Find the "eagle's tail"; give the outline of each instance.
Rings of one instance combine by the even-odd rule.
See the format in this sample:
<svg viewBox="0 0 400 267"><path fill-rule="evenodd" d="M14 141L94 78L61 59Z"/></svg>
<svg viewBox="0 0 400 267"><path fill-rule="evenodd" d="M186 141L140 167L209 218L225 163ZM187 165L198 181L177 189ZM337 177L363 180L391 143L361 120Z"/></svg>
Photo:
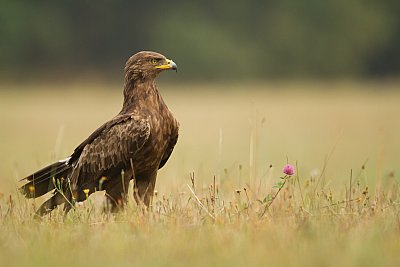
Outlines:
<svg viewBox="0 0 400 267"><path fill-rule="evenodd" d="M29 182L19 188L20 192L26 196L24 197L31 198L35 198L43 195L55 188L55 182L62 180L63 177L65 180L72 170L72 166L68 164L69 157L68 159L54 163L28 176L21 180L21 182L25 180Z"/></svg>

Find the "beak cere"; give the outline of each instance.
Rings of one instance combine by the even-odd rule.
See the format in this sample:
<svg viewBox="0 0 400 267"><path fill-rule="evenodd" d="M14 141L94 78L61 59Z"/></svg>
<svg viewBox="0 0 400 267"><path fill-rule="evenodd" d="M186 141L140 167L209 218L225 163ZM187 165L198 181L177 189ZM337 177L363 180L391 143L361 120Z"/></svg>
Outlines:
<svg viewBox="0 0 400 267"><path fill-rule="evenodd" d="M156 66L155 68L163 70L167 70L169 69L176 70L177 72L177 67L176 63L171 60L167 59L166 61L167 63L163 65Z"/></svg>

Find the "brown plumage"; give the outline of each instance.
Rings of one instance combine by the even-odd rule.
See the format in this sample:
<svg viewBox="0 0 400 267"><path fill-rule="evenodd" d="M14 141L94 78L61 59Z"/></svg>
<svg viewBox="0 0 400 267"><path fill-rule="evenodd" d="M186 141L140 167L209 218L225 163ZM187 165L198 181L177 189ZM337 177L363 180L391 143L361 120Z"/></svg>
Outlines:
<svg viewBox="0 0 400 267"><path fill-rule="evenodd" d="M74 202L86 200L87 195L99 190L105 190L111 209L114 211L123 206L126 200L126 192L130 180L134 178L134 196L137 202L149 205L153 194L158 169L164 166L170 156L177 141L179 125L164 102L156 87L155 79L161 71L170 69L177 70L176 64L159 53L143 51L136 54L129 58L125 67L124 101L122 108L118 115L104 124L95 131L75 149L71 156L64 160L52 164L23 179L28 182L19 189L28 198L35 198L53 190L53 196L42 204L37 213L43 215L50 211L59 205L65 203L64 207L65 211L69 210Z"/></svg>

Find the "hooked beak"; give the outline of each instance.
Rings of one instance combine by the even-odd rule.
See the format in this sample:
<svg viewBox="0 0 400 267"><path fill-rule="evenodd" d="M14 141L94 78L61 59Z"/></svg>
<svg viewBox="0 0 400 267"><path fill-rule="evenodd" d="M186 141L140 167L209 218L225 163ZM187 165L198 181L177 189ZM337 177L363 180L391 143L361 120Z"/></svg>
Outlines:
<svg viewBox="0 0 400 267"><path fill-rule="evenodd" d="M167 59L166 62L166 64L157 66L155 68L163 70L170 70L168 69L176 70L177 72L177 67L176 63L169 59Z"/></svg>

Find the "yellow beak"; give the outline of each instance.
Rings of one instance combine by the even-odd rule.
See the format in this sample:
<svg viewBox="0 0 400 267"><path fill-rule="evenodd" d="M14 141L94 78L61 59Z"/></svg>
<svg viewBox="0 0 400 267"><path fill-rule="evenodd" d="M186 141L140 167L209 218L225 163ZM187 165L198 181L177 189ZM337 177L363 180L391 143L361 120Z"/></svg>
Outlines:
<svg viewBox="0 0 400 267"><path fill-rule="evenodd" d="M167 63L163 65L156 66L155 68L165 70L171 69L173 70L177 70L177 66L176 63L169 59L166 60Z"/></svg>

